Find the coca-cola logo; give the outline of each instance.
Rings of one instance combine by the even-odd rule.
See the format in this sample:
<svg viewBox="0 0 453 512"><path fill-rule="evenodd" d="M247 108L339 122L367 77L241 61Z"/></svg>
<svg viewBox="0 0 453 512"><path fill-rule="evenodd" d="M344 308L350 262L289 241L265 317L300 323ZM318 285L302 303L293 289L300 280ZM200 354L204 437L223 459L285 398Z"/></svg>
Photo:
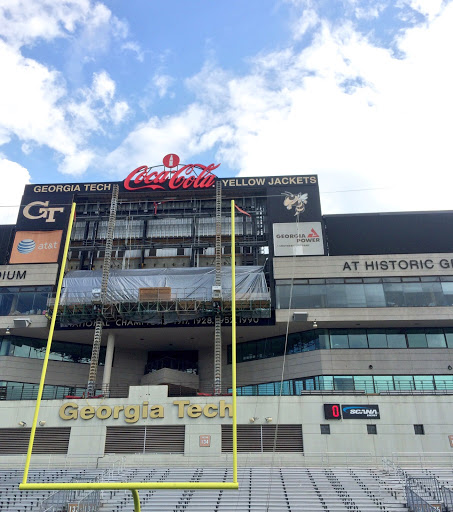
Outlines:
<svg viewBox="0 0 453 512"><path fill-rule="evenodd" d="M166 190L189 189L189 188L200 189L212 188L215 184L216 177L212 172L221 165L211 164L207 166L200 164L190 164L181 166L179 169L175 170L175 161L179 162L177 155L167 155L164 159L164 169L160 166L156 167L140 166L132 171L123 182L125 189L133 191L148 188L155 190ZM166 168L169 162L172 167ZM196 170L200 171L197 176Z"/></svg>

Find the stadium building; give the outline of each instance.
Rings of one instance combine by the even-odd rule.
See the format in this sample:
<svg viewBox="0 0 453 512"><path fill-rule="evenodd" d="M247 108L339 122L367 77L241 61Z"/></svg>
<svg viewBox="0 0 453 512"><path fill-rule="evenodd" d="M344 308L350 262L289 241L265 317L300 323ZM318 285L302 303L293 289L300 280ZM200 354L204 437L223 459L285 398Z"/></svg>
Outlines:
<svg viewBox="0 0 453 512"><path fill-rule="evenodd" d="M269 463L269 453L277 454L282 464L311 460L390 456L396 453L450 453L453 428L453 212L322 215L317 175L216 178L218 165L181 165L177 155L167 155L159 167L142 166L130 172L122 182L26 185L16 225L0 227L0 452L4 462L13 461L26 451L60 268L66 268L33 454L74 455L145 454L171 463L183 460L228 463L232 452L231 407L231 200L235 200L237 341L238 443L241 459L257 465ZM72 202L77 205L67 261L62 261Z"/></svg>

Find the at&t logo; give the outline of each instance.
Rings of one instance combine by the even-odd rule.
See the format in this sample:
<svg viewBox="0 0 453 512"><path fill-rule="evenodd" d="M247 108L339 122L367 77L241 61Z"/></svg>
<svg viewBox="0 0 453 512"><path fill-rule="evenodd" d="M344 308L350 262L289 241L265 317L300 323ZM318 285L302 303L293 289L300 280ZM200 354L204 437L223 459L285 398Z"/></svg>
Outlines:
<svg viewBox="0 0 453 512"><path fill-rule="evenodd" d="M45 222L48 223L56 222L55 215L58 212L64 212L64 207L49 207L49 201L41 202L43 201L35 201L25 206L23 210L23 214L26 218L34 220L39 219L46 219Z"/></svg>
<svg viewBox="0 0 453 512"><path fill-rule="evenodd" d="M25 239L21 241L20 241L17 247L18 252L22 254L26 254L31 253L35 249L36 245L35 241L31 239Z"/></svg>

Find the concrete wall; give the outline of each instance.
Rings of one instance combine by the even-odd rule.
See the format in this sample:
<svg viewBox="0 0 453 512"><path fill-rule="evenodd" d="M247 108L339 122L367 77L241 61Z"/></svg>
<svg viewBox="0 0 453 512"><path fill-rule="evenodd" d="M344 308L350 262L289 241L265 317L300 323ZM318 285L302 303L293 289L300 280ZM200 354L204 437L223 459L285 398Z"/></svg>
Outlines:
<svg viewBox="0 0 453 512"><path fill-rule="evenodd" d="M453 275L453 253L444 254L432 253L431 254L385 255L325 256L307 257L277 257L273 259L275 279L284 279L291 278L294 273L294 278L305 278L316 277L321 278L344 277L388 277L440 275Z"/></svg>
<svg viewBox="0 0 453 512"><path fill-rule="evenodd" d="M440 452L450 455L449 435L453 434L453 395L399 395L395 396L373 395L310 395L293 397L238 397L238 424L250 424L250 417L257 417L255 424L267 424L264 417L272 417L272 424L302 424L305 456L328 452L383 456L387 456L395 452ZM198 417L189 417L185 406L183 418L178 417L179 407L175 402L184 398L166 398L166 386L132 388L129 399L82 399L76 401L80 409L85 406L141 405L146 400L151 405L163 405L164 417L159 419L141 418L133 425L186 425L185 456L199 458L210 456L221 457L221 425L231 423L231 418L217 416L209 418L202 414ZM86 454L103 455L106 426L111 425L127 427L123 413L116 419L99 420L96 416L90 420L76 419L63 420L59 415L60 407L69 400L42 401L38 420L46 420L45 427L72 427L68 454L77 455ZM357 405L363 404L378 405L380 409L380 419L324 420L323 403L333 403ZM35 403L30 401L15 402L3 401L0 405L0 428L20 428L18 421L24 421L31 426ZM203 407L210 403L219 406L221 399L231 404L231 397L190 397L185 400ZM211 447L199 447L199 435L211 435ZM331 424L331 435L320 434L320 424ZM414 424L424 424L425 435L414 435ZM377 424L377 435L367 435L367 424ZM290 454L292 460L302 460L302 454Z"/></svg>

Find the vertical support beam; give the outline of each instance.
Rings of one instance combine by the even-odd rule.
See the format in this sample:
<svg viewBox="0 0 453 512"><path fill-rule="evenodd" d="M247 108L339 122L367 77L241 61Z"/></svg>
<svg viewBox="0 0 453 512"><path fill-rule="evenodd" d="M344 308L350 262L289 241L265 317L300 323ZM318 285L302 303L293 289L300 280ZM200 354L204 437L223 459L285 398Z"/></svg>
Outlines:
<svg viewBox="0 0 453 512"><path fill-rule="evenodd" d="M237 412L237 382L236 369L237 365L236 354L236 293L235 288L236 284L235 275L235 222L235 203L233 199L231 202L231 279L232 281L231 286L232 320L232 384L233 406L233 482L237 484Z"/></svg>
<svg viewBox="0 0 453 512"><path fill-rule="evenodd" d="M111 371L112 367L113 357L115 342L115 334L111 333L108 335L104 369L103 378L102 389L104 396L109 396L110 388Z"/></svg>

